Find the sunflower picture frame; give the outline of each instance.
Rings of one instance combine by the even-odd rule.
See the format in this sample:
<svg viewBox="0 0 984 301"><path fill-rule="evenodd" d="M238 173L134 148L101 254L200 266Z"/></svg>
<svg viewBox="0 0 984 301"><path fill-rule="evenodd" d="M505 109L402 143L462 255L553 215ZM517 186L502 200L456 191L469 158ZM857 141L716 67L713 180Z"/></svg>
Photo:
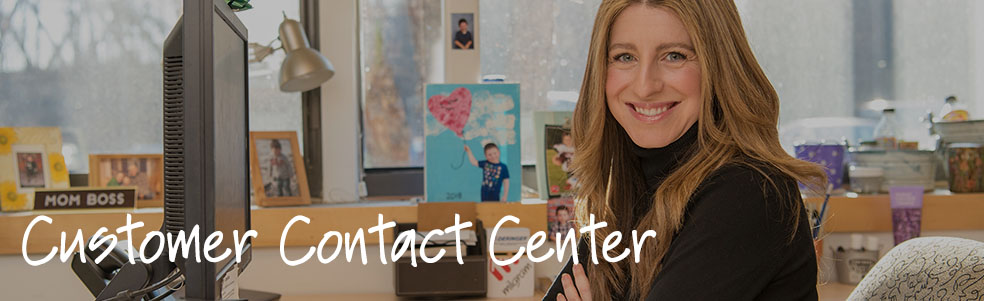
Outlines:
<svg viewBox="0 0 984 301"><path fill-rule="evenodd" d="M56 127L0 127L0 211L8 212L13 211L25 211L33 209L35 189L63 188L69 188L69 176L65 160L61 152L62 141L60 129Z"/></svg>

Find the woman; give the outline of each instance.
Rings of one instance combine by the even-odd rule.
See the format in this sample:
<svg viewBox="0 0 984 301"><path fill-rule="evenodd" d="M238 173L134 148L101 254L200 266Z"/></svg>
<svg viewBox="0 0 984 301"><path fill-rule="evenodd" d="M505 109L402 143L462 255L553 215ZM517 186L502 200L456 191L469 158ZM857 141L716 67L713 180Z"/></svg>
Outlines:
<svg viewBox="0 0 984 301"><path fill-rule="evenodd" d="M664 1L606 0L600 5L593 29L584 80L572 127L575 145L574 174L579 180L577 215L582 222L591 214L610 225L597 231L596 246L613 231L656 230L657 237L643 245L641 262L630 260L572 265L570 261L547 294L544 300L687 300L816 299L817 264L810 229L796 181L822 188L825 175L818 166L790 157L778 144L778 96L750 51L735 5L731 0L668 0ZM587 245L582 239L578 252L581 263L586 263ZM630 240L626 239L614 251L629 247Z"/></svg>

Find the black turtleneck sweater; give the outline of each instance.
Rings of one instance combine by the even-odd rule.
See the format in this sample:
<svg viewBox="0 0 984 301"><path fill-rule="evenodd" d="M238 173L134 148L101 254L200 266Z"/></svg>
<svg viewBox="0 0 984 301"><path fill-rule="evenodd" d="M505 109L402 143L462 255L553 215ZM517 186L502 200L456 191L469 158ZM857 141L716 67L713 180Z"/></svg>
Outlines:
<svg viewBox="0 0 984 301"><path fill-rule="evenodd" d="M817 263L805 208L793 213L791 208L801 200L796 182L790 177L764 165L752 163L776 183L772 186L765 175L745 164L729 164L722 167L702 182L688 204L681 229L676 233L662 262L662 268L652 282L647 300L817 300ZM695 124L680 138L664 148L646 149L636 146L632 152L642 167L640 176L645 178L646 195L651 195L667 176L692 154L696 147L697 128ZM558 293L564 293L559 274L543 299L554 301ZM578 249L580 264L591 264L588 244L582 239ZM646 206L637 206L635 220L645 214L650 208ZM611 292L614 300L626 299L628 292ZM572 273L573 261L569 260L561 273ZM793 226L793 214L799 215L799 222ZM647 244L659 241L647 240Z"/></svg>

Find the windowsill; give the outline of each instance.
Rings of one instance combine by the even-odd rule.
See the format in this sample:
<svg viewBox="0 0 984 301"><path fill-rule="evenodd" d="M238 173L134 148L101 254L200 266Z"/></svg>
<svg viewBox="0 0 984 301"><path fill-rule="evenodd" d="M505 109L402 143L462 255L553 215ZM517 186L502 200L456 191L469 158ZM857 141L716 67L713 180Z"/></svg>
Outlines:
<svg viewBox="0 0 984 301"><path fill-rule="evenodd" d="M252 207L252 228L261 234L254 240L255 247L277 247L286 223L296 215L304 215L312 220L310 225L297 224L292 228L285 242L286 246L315 246L326 231L334 231L354 233L360 229L367 229L378 224L377 215L382 214L386 219L404 223L417 223L417 206L410 201L398 200L286 207ZM54 224L39 223L32 231L28 246L28 253L46 252L60 241L61 232L73 233L81 228L84 235L90 236L103 226L112 230L125 224L125 213L132 213L134 223L143 221L145 226L134 232L134 238L142 239L150 230L159 230L163 216L161 208L70 211L48 211L0 213L0 254L20 254L24 230L36 215L44 214L54 219ZM888 194L877 195L832 196L827 209L829 218L824 225L824 233L849 232L890 232L892 226ZM952 194L947 191L937 191L924 196L922 231L955 230L984 230L984 219L980 218L980 212L984 212L984 193ZM546 230L546 202L541 200L525 200L519 203L476 203L477 216L484 221L497 221L507 214L521 218L521 226L530 228L532 232ZM378 235L366 235L366 243L378 243ZM807 202L822 204L823 198L807 198ZM387 238L392 239L392 233L387 233Z"/></svg>
<svg viewBox="0 0 984 301"><path fill-rule="evenodd" d="M251 206L252 228L260 234L253 240L254 247L279 247L282 234L288 222L297 215L303 215L311 220L311 224L297 223L292 226L285 241L284 246L316 246L326 232L355 233L360 230L365 230L378 224L378 215L382 214L386 221L395 221L401 223L416 223L418 219L417 206L409 201L389 201L283 207L263 207ZM143 222L144 226L133 231L132 239L142 241L149 231L160 229L163 218L163 208L56 211L39 211L0 213L0 255L20 254L25 230L35 216L43 214L52 218L53 224L39 222L31 231L27 247L29 253L47 253L53 245L58 247L63 230L71 237L80 229L86 238L94 234L101 227L107 227L111 233L126 223L126 214L131 214L133 223ZM484 227L491 228L504 216L511 215L520 219L519 225L507 224L506 227L525 227L534 232L547 230L546 205L543 201L536 200L531 202L509 203L476 203L475 209L477 218L485 222ZM379 235L365 233L366 244L378 243ZM385 235L386 242L391 242L394 236L391 228ZM117 234L120 240L127 238L123 235Z"/></svg>

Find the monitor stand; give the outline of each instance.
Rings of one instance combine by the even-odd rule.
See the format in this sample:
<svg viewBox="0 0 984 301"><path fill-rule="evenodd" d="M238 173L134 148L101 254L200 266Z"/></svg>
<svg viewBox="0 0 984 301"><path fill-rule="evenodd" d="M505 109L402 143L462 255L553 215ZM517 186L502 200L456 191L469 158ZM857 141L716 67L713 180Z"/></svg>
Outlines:
<svg viewBox="0 0 984 301"><path fill-rule="evenodd" d="M240 298L244 300L255 301L276 301L280 299L281 295L279 294L267 292L258 291L246 289L240 289Z"/></svg>

